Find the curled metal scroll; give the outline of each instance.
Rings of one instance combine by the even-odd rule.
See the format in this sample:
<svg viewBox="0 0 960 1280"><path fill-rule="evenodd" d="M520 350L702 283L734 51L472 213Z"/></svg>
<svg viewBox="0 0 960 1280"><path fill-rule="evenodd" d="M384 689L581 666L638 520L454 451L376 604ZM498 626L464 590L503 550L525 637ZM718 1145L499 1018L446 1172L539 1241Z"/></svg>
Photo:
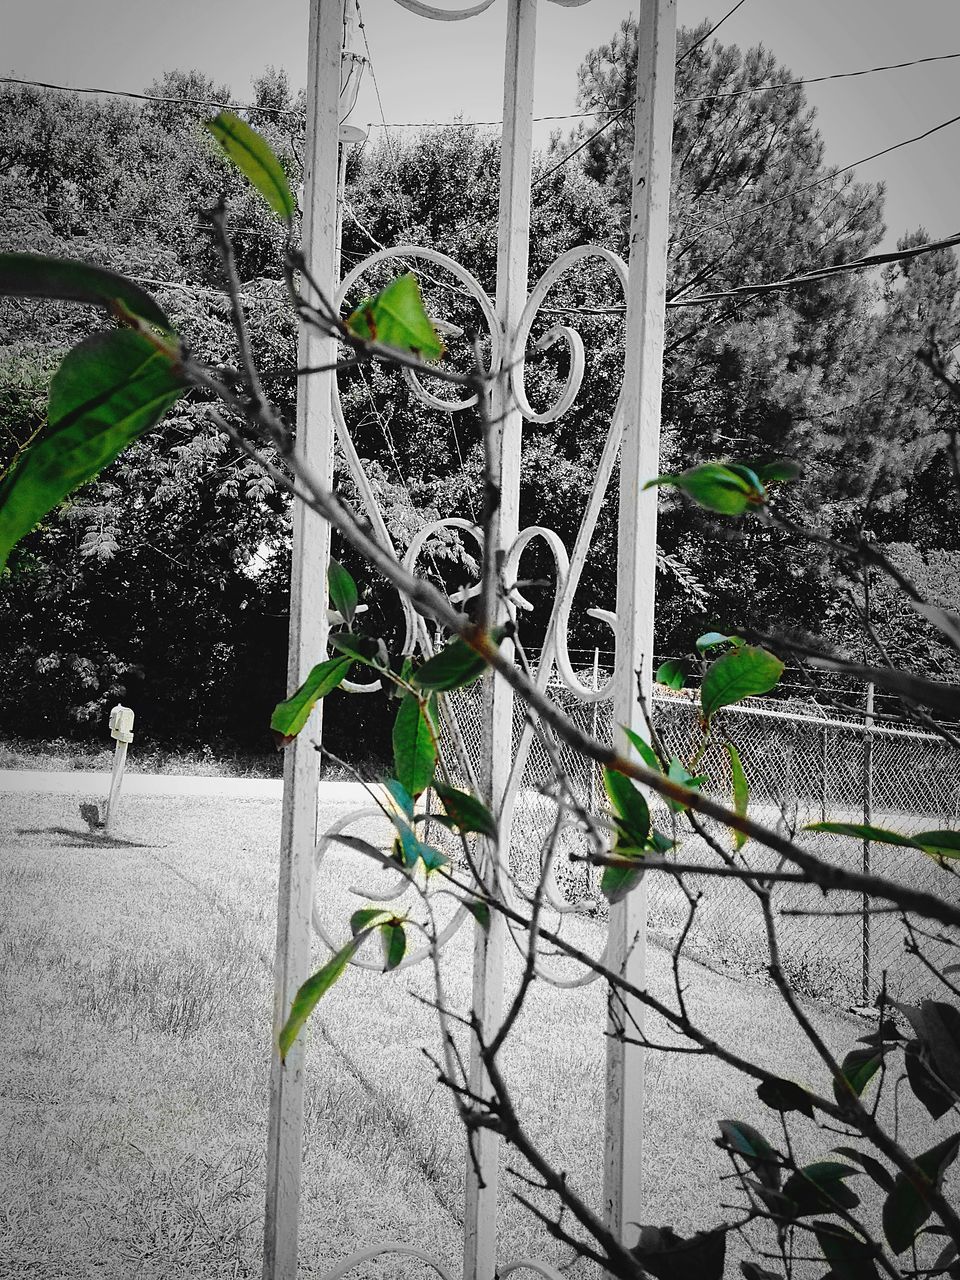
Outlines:
<svg viewBox="0 0 960 1280"><path fill-rule="evenodd" d="M385 1254L397 1254L416 1258L432 1268L442 1280L453 1280L452 1275L439 1260L424 1250L398 1242L386 1242L357 1251L324 1275L323 1280L340 1280L361 1264L372 1260Z"/></svg>
<svg viewBox="0 0 960 1280"><path fill-rule="evenodd" d="M471 521L461 517L449 517L432 522L421 529L412 539L402 560L403 567L410 573L414 573L420 553L430 537L444 529L461 529L475 539L482 556L483 550L483 531ZM414 640L414 631L408 616L403 652L407 653L412 652Z"/></svg>
<svg viewBox="0 0 960 1280"><path fill-rule="evenodd" d="M335 309L339 311L354 284L373 267L388 260L422 261L431 263L444 269L459 282L465 295L474 301L481 310L491 341L490 369L499 369L503 351L502 329L493 303L474 275L455 260L442 252L424 246L403 245L379 250L356 265L343 279L335 299ZM424 388L418 376L411 370L405 368L404 375L415 394L426 406L446 412L457 412L471 407L476 401L474 396L448 400L436 395Z"/></svg>
<svg viewBox="0 0 960 1280"><path fill-rule="evenodd" d="M456 10L443 9L431 4L426 3L422 0L394 0L400 6L419 16L441 21L458 21L477 16L490 8L495 0L482 0L466 9ZM572 0L555 0L555 2L569 4ZM582 4L585 0L575 0Z"/></svg>
<svg viewBox="0 0 960 1280"><path fill-rule="evenodd" d="M319 872L328 849L354 823L375 818L388 821L387 815L381 808L371 805L352 811L340 818L325 831L317 843L315 850L316 884L321 884ZM470 914L468 908L460 905L434 941L407 953L394 972L419 964L430 957L432 948L441 950L458 931ZM371 892L367 886L350 886L350 891L360 897L376 901L395 901L412 887L409 875L398 874L397 879L388 889ZM331 952L336 952L341 946L326 929L320 916L315 895L311 910L313 930ZM379 971L383 968L382 964L354 956L350 962L353 966Z"/></svg>

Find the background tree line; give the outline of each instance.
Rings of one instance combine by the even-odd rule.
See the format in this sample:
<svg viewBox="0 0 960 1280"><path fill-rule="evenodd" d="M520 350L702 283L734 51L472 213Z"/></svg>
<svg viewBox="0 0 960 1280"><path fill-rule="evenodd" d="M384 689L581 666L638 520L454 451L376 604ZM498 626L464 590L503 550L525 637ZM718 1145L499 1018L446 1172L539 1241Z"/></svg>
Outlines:
<svg viewBox="0 0 960 1280"><path fill-rule="evenodd" d="M287 500L211 425L203 399L192 393L166 420L25 540L0 583L0 724L6 733L97 735L108 707L120 697L140 709L144 731L162 743L262 746L285 672L289 514ZM878 537L935 599L950 600L960 564L960 528L947 483L956 412L913 355L931 327L946 352L960 342L957 261L949 250L890 268L878 279L854 273L783 292L670 308L664 393L664 471L711 457L798 457L805 476L789 497L792 515L833 535L853 527ZM201 359L229 365L237 358L220 269L201 211L227 190L247 311L269 395L291 421L295 395L295 334L282 300L280 231L235 173L219 158L198 125L230 92L196 72L175 72L147 90L172 102L106 101L8 85L0 91L0 235L6 247L82 257L149 282ZM793 78L770 52L706 42L704 27L680 33L669 292L673 301L858 258L875 248L883 234L883 188L832 173L802 87L742 92ZM798 537L786 559L759 527L718 526L667 495L661 503L658 648L676 653L709 626L808 628L860 646L860 619L817 550ZM463 124L399 135L378 132L350 158L343 224L344 270L383 245L426 243L460 261L492 292L496 258L498 138ZM599 114L539 158L533 205L531 282L571 245L599 242L624 254L636 31L628 20L610 43L588 54L580 70L580 107ZM430 520L475 510L481 466L480 428L472 415L428 411L402 381L374 368L341 380L346 417L398 546ZM612 412L622 359L623 321L612 279L594 267L559 282L532 336L568 322L584 336L588 370L578 402L559 422L525 429L522 523L546 523L572 544ZM0 449L8 462L43 420L46 384L60 354L46 344L55 320L67 347L88 322L76 307L1 301L0 306ZM296 188L303 149L303 116L282 72L267 71L254 85L250 121L270 138ZM577 605L615 605L615 479L598 530ZM480 313L440 269L421 278L429 311L470 333ZM900 606L885 620L930 675L951 671L949 657ZM530 358L527 387L534 406L548 404L568 371L562 346ZM453 539L433 539L426 563L452 589L472 577L470 551ZM350 718L371 753L384 750L389 717L377 696L353 701ZM526 639L536 646L551 592L533 586ZM607 631L580 612L573 616L579 646L608 645ZM396 603L372 583L367 600L377 626L396 620ZM451 356L468 359L466 339L451 339ZM532 560L523 569L534 580L550 571ZM327 719L334 751L340 746L335 713ZM571 155L604 122L610 127ZM918 228L902 244L927 240Z"/></svg>

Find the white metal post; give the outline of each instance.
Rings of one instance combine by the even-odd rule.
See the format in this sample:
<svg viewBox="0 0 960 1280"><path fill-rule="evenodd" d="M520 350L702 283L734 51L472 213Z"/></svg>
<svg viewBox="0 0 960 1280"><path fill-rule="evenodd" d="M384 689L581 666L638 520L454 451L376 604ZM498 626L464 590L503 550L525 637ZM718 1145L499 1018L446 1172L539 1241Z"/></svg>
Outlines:
<svg viewBox="0 0 960 1280"><path fill-rule="evenodd" d="M504 367L490 399L500 459L501 491L493 545L485 551L498 556L511 546L518 533L522 417L510 392L509 363L521 354L512 350L527 297L532 157L533 84L536 42L537 0L509 0L507 11L499 217L496 310L504 338ZM466 1172L464 1255L463 1280L494 1280L496 1272L499 1138L487 1129L475 1132ZM492 812L501 814L513 757L513 694L504 679L491 673L486 677L483 776ZM474 960L474 1012L487 1039L494 1033L502 1017L504 918L494 911L489 931L477 927ZM485 1091L485 1075L474 1043L471 1048L471 1089ZM509 857L509 815L503 817L498 857Z"/></svg>
<svg viewBox="0 0 960 1280"><path fill-rule="evenodd" d="M267 1280L294 1280L296 1275L303 1118L304 1056L302 1037L293 1045L283 1066L276 1043L296 991L310 972L311 922L317 818L319 757L313 745L320 733L321 717L319 704L305 729L286 750L279 881L273 1048L271 1070L263 1276ZM308 53L307 123L304 155L303 252L314 280L334 295L336 250L339 98L345 0L311 0ZM323 656L326 639L326 572L330 547L329 525L299 502L294 509L287 691L293 691ZM332 481L334 428L331 406L331 374L314 374L298 384L296 449L313 472L328 486ZM335 344L308 327L302 327L297 358L301 366L326 366L335 358Z"/></svg>
<svg viewBox="0 0 960 1280"><path fill-rule="evenodd" d="M617 658L614 692L615 724L643 728L638 693L638 679L648 708L651 704L656 548L656 490L642 492L643 483L658 473L676 37L676 0L640 0L629 256L623 437L621 456L618 545ZM604 1197L607 1224L626 1245L635 1245L643 1212L641 1172L644 1097L642 1048L608 1038ZM645 982L646 884L610 910L611 966L642 988ZM642 1025L643 1009L637 1001L629 1001L625 1008L610 1006L610 1031L625 1026L628 1035ZM631 750L620 728L615 728L619 749Z"/></svg>

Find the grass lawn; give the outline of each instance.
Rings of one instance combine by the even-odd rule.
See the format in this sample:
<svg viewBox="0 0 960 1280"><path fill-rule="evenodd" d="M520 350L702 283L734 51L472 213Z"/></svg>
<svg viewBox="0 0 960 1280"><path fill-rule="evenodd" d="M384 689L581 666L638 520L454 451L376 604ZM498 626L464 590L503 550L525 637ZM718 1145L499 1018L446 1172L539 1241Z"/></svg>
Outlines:
<svg viewBox="0 0 960 1280"><path fill-rule="evenodd" d="M266 801L126 799L118 834L130 842L93 847L71 797L4 796L0 806L0 1276L49 1280L259 1276L279 805ZM422 965L390 976L353 969L326 999L308 1029L308 1089L301 1241L302 1275L320 1275L343 1255L375 1240L417 1243L459 1270L464 1145L457 1121L421 1050L437 1045L433 1015L409 993L429 994L429 975ZM511 1045L507 1069L531 1131L595 1206L601 1198L604 991L597 985L565 992L539 983ZM777 1123L740 1078L707 1059L656 1054L649 1058L645 1150L650 1220L688 1232L720 1220L727 1160L711 1143L720 1117L741 1117L776 1135ZM738 1050L753 1050L790 1078L822 1088L820 1065L768 987L724 977L689 963L689 1008L707 1029ZM349 912L363 901L349 889L383 874L339 857L324 865L318 902L339 937ZM531 1254L559 1264L570 1260L511 1198L505 1177L501 1260ZM461 1005L469 998L469 939L458 935L443 954L449 996ZM814 1018L830 1046L843 1053L865 1024L814 1004ZM668 955L654 946L650 953L650 987L666 997L672 988ZM566 925L581 944L600 953L601 926L582 918ZM916 1150L931 1134L921 1118L907 1110L900 1132ZM365 1275L422 1274L418 1263L368 1264ZM515 981L520 961L510 947L507 972ZM824 1134L810 1154L840 1140Z"/></svg>

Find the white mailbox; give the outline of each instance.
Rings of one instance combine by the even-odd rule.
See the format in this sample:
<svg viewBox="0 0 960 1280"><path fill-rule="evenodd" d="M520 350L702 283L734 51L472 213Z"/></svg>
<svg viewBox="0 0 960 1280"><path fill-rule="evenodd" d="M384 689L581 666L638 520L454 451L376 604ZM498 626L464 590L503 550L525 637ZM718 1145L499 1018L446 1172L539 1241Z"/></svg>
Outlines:
<svg viewBox="0 0 960 1280"><path fill-rule="evenodd" d="M133 727L135 715L133 710L118 703L110 712L109 725L111 736L119 742L128 743L133 742Z"/></svg>

